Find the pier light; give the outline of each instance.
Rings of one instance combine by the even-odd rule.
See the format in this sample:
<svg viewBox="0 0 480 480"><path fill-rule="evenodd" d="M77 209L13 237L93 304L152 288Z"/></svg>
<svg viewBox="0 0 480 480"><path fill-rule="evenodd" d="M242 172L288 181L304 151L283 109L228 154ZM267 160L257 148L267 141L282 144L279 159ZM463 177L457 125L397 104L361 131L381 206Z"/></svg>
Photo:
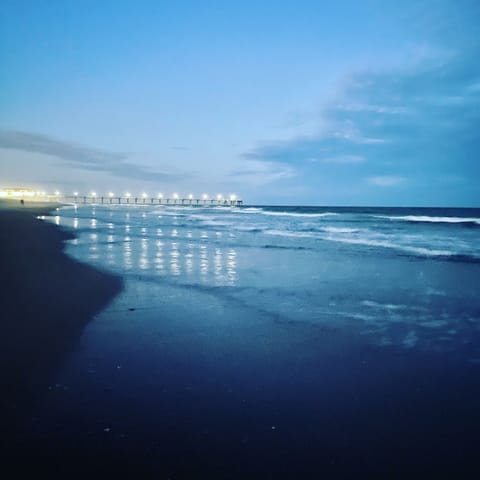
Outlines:
<svg viewBox="0 0 480 480"><path fill-rule="evenodd" d="M54 195L55 193L55 196L59 196L60 194L60 192L59 191L55 191Z"/></svg>
<svg viewBox="0 0 480 480"><path fill-rule="evenodd" d="M231 201L235 201L236 199L237 198L235 194L231 194L230 197L229 197Z"/></svg>
<svg viewBox="0 0 480 480"><path fill-rule="evenodd" d="M189 194L188 197L190 200L193 199L193 194Z"/></svg>
<svg viewBox="0 0 480 480"><path fill-rule="evenodd" d="M147 193L143 192L142 195L143 198L146 198L147 197Z"/></svg>
<svg viewBox="0 0 480 480"><path fill-rule="evenodd" d="M96 197L97 193L93 191L92 190L91 195L92 197Z"/></svg>
<svg viewBox="0 0 480 480"><path fill-rule="evenodd" d="M203 194L202 197L205 201L206 200L208 199L208 194Z"/></svg>
<svg viewBox="0 0 480 480"><path fill-rule="evenodd" d="M174 193L173 196L174 199L178 199L179 197L178 193Z"/></svg>
<svg viewBox="0 0 480 480"><path fill-rule="evenodd" d="M74 192L73 193L75 197L78 196L78 192L76 191Z"/></svg>
<svg viewBox="0 0 480 480"><path fill-rule="evenodd" d="M217 196L217 200L222 200L223 196L224 195L218 194Z"/></svg>
<svg viewBox="0 0 480 480"><path fill-rule="evenodd" d="M109 197L113 197L114 195L114 193L113 192L109 192L108 195Z"/></svg>
<svg viewBox="0 0 480 480"><path fill-rule="evenodd" d="M162 193L158 193L158 198L161 198L159 199L163 198L163 194Z"/></svg>
<svg viewBox="0 0 480 480"><path fill-rule="evenodd" d="M124 195L128 198L131 197L131 193L128 192Z"/></svg>

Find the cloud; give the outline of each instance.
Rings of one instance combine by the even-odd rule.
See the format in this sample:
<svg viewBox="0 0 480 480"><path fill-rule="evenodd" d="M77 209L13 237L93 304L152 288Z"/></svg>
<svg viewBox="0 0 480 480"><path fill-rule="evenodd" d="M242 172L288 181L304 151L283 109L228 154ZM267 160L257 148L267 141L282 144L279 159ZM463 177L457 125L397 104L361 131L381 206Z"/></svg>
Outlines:
<svg viewBox="0 0 480 480"><path fill-rule="evenodd" d="M245 153L244 157L250 160L265 161L295 168L300 179L310 185L321 182L347 188L354 185L360 199L369 185L388 187L402 183L411 192L413 201L429 196L431 203L443 204L443 178L459 174L469 179L469 184L459 184L455 191L449 192L450 198L463 198L469 205L480 202L480 190L474 185L480 178L480 164L477 160L480 146L480 64L477 60L480 55L480 42L471 41L469 45L447 50L442 59L438 48L431 59L426 54L422 59L390 70L357 72L351 75L342 92L319 113L318 124L323 126L315 135L295 137L287 141L271 141ZM364 183L363 191L358 185Z"/></svg>
<svg viewBox="0 0 480 480"><path fill-rule="evenodd" d="M353 112L372 112L382 114L388 114L392 115L407 114L409 113L408 109L404 107L398 106L393 107L384 105L376 105L356 103L345 104L339 103L335 107L338 111Z"/></svg>
<svg viewBox="0 0 480 480"><path fill-rule="evenodd" d="M148 181L159 181L172 180L185 177L184 173L180 176L178 173L155 171L129 160L130 155L126 153L111 152L92 148L71 142L56 139L48 136L35 133L0 130L0 148L16 150L37 154L47 155L58 158L65 166L92 172L103 172L118 177Z"/></svg>
<svg viewBox="0 0 480 480"><path fill-rule="evenodd" d="M325 163L331 163L340 165L345 164L354 164L361 163L365 161L364 157L360 155L351 155L345 154L347 155L341 155L329 157L325 158L321 160Z"/></svg>
<svg viewBox="0 0 480 480"><path fill-rule="evenodd" d="M375 176L367 179L369 183L378 186L384 187L388 187L395 186L403 182L405 179L401 177L395 176Z"/></svg>
<svg viewBox="0 0 480 480"><path fill-rule="evenodd" d="M230 173L229 177L233 178L238 181L252 185L260 186L281 180L285 180L294 177L296 173L293 167L285 165L280 165L275 162L255 160L245 160L242 165L242 167Z"/></svg>

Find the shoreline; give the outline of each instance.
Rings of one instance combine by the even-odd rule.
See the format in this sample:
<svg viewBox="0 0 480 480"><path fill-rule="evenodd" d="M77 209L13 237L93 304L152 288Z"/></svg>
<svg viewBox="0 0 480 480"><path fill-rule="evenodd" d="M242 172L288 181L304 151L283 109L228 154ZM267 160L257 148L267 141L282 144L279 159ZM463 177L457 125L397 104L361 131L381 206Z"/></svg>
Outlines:
<svg viewBox="0 0 480 480"><path fill-rule="evenodd" d="M258 250L254 266L245 259L252 254L236 248L239 275L255 273L253 290L232 292L222 288L205 288L192 282L158 281L141 268L142 224L133 220L132 265L139 265L133 276L124 271L124 290L88 324L67 327L74 334L69 344L60 326L46 329L64 339L64 350L50 369L50 383L31 369L28 395L36 401L32 408L24 407L22 422L4 438L9 465L49 474L53 479L72 474L90 475L92 471L110 475L168 478L405 478L417 474L458 477L478 470L476 439L480 423L477 401L480 389L477 360L478 335L462 324L471 321L458 310L467 306L476 318L474 281L479 275L478 265L437 264L427 264L389 257L355 259L358 255L321 249L317 256L304 251ZM348 325L331 319L324 308L320 315L293 315L289 305L308 305L308 300L295 303L302 288L299 273L318 274L304 267L307 263L319 267L318 305L334 300L334 311L344 315L360 313ZM101 225L95 225L98 258L109 253L107 238L112 229L102 229L103 215L76 215L72 209L59 210L58 225L72 225L70 216L81 217L77 227L81 240L89 239L86 227L94 216ZM450 313L462 343L458 349L430 349L441 340L441 327L421 324L429 319L421 307L432 313ZM263 279L256 273L282 261L296 267L285 272L295 288L282 290L293 299L272 308L279 295L263 296L270 289L283 288L270 271ZM382 330L390 343L373 343L364 334L361 315L383 306L373 319L396 330ZM54 275L56 261L48 260L49 274L63 285L44 300L52 305L70 295L72 273ZM49 222L34 222L40 232L46 229L57 239L45 243L62 257L63 240L73 234ZM114 243L116 267L121 272L125 243ZM38 249L43 236L30 230L27 244ZM442 303L432 305L413 299L413 293ZM440 279L457 278L462 289L460 299L457 287ZM76 259L90 259L83 243ZM415 310L414 318L401 312L404 304ZM161 250L170 259L170 246L166 240ZM212 268L207 285L214 284L217 275ZM425 284L446 295L426 293ZM436 341L425 349L421 336ZM356 267L339 272L340 262ZM34 255L30 252L21 254L27 264ZM7 254L13 265L21 264L18 258ZM376 285L375 278L382 278L384 286ZM88 292L79 298L90 303ZM264 309L264 298L273 304ZM21 243L24 235L16 233Z"/></svg>
<svg viewBox="0 0 480 480"><path fill-rule="evenodd" d="M29 405L48 389L49 381L69 353L75 346L85 326L95 314L101 310L121 291L123 283L120 277L78 262L64 253L65 241L74 238L74 234L38 219L39 215L48 215L62 204L53 203L27 202L23 205L8 201L0 201L0 260L2 267L2 285L0 289L0 303L2 310L0 325L0 370L2 374L2 387L0 404L3 426L13 429L29 415Z"/></svg>

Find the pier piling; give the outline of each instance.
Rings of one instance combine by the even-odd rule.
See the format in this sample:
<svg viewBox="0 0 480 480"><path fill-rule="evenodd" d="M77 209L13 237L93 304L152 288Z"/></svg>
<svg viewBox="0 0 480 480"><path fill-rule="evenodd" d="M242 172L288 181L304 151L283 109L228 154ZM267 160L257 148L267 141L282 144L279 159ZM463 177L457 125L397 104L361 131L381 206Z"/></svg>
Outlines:
<svg viewBox="0 0 480 480"><path fill-rule="evenodd" d="M75 195L67 196L57 196L56 200L69 203L82 204L108 204L129 205L133 204L138 205L163 205L194 206L198 207L207 206L243 206L243 201L239 199L230 199L220 198L216 199L194 198L178 198L142 197L140 200L139 197L133 197L133 203L130 201L132 197L128 196L107 197L101 196Z"/></svg>

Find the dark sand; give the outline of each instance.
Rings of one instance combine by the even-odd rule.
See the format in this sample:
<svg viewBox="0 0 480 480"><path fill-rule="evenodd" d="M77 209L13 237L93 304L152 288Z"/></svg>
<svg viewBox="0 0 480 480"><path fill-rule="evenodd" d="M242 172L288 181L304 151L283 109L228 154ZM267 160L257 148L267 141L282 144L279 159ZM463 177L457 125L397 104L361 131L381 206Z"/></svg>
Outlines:
<svg viewBox="0 0 480 480"><path fill-rule="evenodd" d="M0 201L0 254L1 276L0 299L0 367L1 377L0 420L2 424L2 443L10 444L18 424L28 417L29 408L35 399L47 389L52 376L78 340L84 326L94 314L107 304L122 287L121 279L77 262L63 254L65 240L73 238L72 234L40 220L36 217L50 213L58 204L26 202L23 206L17 201Z"/></svg>

